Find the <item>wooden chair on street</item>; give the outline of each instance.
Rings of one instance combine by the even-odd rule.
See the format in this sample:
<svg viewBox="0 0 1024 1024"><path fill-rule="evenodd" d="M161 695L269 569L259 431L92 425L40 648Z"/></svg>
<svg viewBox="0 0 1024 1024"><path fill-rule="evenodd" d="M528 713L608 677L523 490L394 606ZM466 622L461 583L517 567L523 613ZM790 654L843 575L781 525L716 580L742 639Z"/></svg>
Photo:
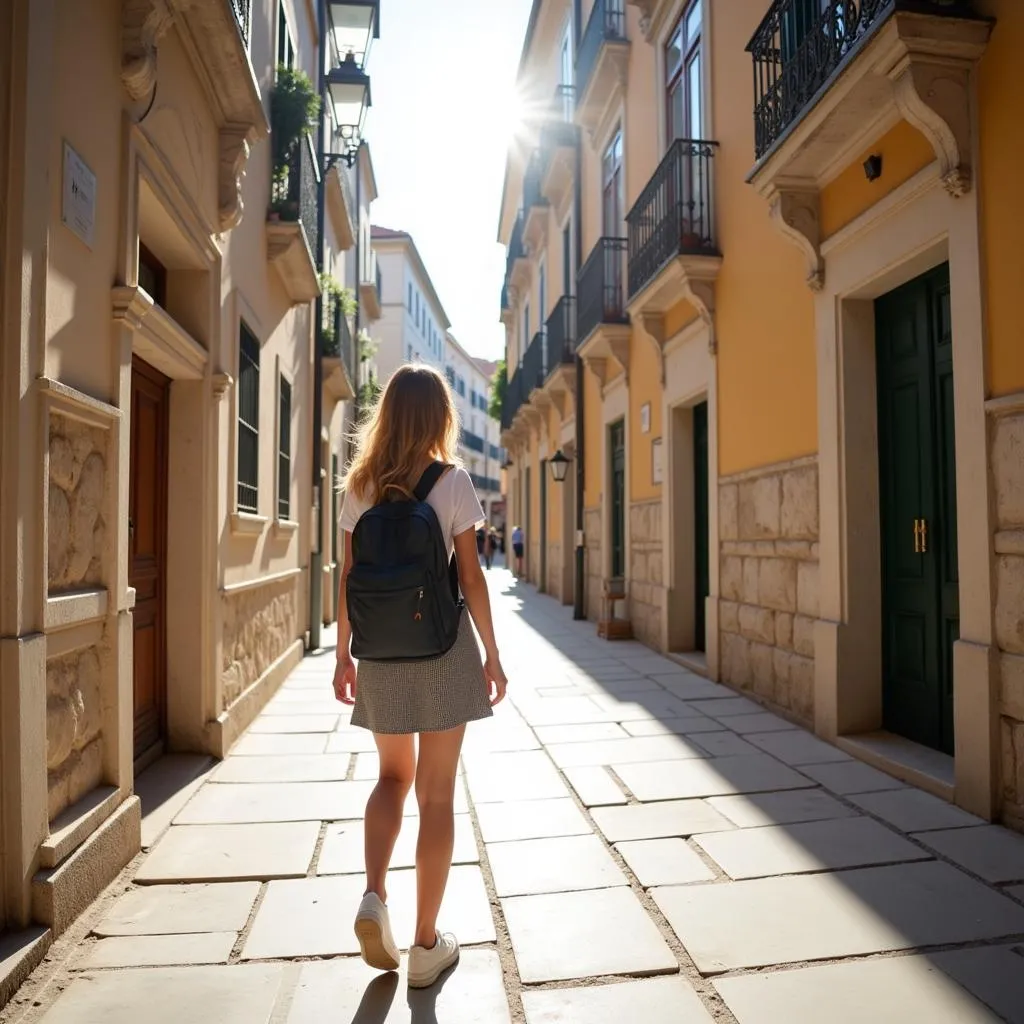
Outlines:
<svg viewBox="0 0 1024 1024"><path fill-rule="evenodd" d="M626 618L617 618L615 614L617 602L627 602L625 580L621 578L604 579L603 586L601 615L598 623L597 630L598 636L609 640L632 639L632 631L631 622L628 617L628 608Z"/></svg>

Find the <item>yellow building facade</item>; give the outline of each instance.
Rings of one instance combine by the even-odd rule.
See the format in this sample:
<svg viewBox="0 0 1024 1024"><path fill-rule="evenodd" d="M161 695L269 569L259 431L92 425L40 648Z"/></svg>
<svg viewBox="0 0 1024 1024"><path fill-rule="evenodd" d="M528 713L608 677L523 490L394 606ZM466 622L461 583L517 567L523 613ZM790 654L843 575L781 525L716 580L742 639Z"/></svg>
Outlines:
<svg viewBox="0 0 1024 1024"><path fill-rule="evenodd" d="M510 518L526 531L528 579L593 619L624 619L635 637L781 711L844 749L990 819L1024 826L1024 348L1014 336L1014 292L1024 274L1014 227L1024 200L1014 181L1022 139L1013 105L1022 79L1012 57L1024 39L1024 12L1011 0L865 0L843 5L809 0L537 0L525 42L518 84L537 116L510 151L498 233L509 255L503 302L509 381L503 417ZM554 484L546 464L558 449L574 461L566 484Z"/></svg>

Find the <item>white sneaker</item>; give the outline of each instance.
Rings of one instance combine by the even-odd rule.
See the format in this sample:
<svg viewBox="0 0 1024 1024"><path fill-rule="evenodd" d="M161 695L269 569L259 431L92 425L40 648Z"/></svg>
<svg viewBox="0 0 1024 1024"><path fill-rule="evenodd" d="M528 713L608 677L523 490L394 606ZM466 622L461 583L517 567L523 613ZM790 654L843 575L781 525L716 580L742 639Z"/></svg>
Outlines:
<svg viewBox="0 0 1024 1024"><path fill-rule="evenodd" d="M387 907L375 893L368 893L363 897L355 919L354 930L359 942L362 958L370 966L380 970L392 971L398 969L400 960L400 952L393 938Z"/></svg>
<svg viewBox="0 0 1024 1024"><path fill-rule="evenodd" d="M412 946L409 952L408 973L408 985L412 988L427 988L434 984L442 973L458 961L460 953L459 945L454 934L437 932L435 945L428 949L421 946Z"/></svg>

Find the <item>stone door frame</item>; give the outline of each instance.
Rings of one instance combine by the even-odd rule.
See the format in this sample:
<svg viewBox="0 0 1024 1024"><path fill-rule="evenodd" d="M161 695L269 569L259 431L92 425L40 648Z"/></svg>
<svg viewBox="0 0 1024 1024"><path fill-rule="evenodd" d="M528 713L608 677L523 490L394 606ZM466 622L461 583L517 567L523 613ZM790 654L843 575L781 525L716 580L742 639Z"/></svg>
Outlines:
<svg viewBox="0 0 1024 1024"><path fill-rule="evenodd" d="M977 198L976 191L954 199L942 187L937 164L931 164L821 246L826 263L824 286L816 297L820 499L820 614L815 633L815 730L832 740L882 729L881 580L873 300L947 260L950 265L953 340L960 596L960 639L954 645L955 783L948 792L939 781L932 787L978 815L990 819L996 811L999 779L998 720L998 667L995 655L991 491L986 414L986 356Z"/></svg>

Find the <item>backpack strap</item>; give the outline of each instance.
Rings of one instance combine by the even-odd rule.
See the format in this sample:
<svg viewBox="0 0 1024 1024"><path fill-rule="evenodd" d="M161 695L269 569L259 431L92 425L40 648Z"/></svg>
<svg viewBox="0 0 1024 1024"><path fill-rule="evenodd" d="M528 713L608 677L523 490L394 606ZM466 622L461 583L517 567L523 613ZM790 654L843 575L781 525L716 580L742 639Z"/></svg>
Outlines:
<svg viewBox="0 0 1024 1024"><path fill-rule="evenodd" d="M449 468L447 464L435 460L423 473L414 490L414 497L421 502L425 501L430 493L445 471Z"/></svg>

